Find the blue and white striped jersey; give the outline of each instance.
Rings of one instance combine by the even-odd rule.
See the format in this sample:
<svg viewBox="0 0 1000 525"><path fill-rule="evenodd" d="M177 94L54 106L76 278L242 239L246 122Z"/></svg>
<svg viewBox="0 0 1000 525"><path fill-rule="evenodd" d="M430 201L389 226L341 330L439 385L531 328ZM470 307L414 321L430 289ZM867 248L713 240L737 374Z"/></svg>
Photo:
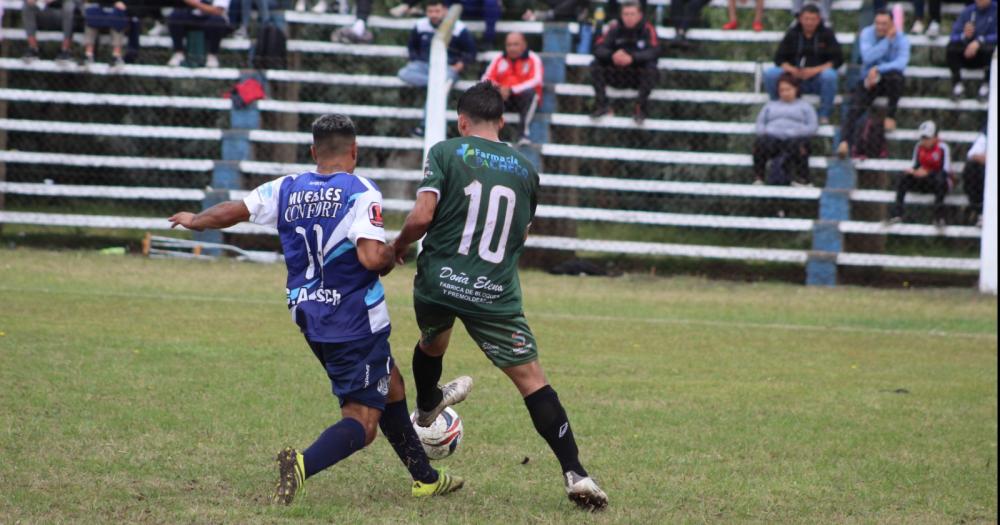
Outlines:
<svg viewBox="0 0 1000 525"><path fill-rule="evenodd" d="M356 246L358 239L365 238L385 242L381 207L382 199L380 191L370 180L347 173L324 175L308 172L297 175L288 175L259 186L244 199L253 223L277 227L288 272L286 294L292 317L310 341L335 343L361 339L391 329L383 289L377 273L365 269L358 260Z"/></svg>

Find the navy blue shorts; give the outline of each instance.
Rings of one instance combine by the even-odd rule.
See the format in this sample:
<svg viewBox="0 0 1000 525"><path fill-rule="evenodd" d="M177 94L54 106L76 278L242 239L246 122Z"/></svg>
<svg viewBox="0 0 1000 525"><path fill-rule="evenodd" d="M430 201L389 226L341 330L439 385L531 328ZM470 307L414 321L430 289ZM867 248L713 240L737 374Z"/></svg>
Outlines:
<svg viewBox="0 0 1000 525"><path fill-rule="evenodd" d="M389 330L366 338L347 342L331 343L307 341L314 354L324 367L331 382L333 394L338 397L341 407L349 400L380 410L384 410L389 389L389 378L394 362L391 356L389 342Z"/></svg>

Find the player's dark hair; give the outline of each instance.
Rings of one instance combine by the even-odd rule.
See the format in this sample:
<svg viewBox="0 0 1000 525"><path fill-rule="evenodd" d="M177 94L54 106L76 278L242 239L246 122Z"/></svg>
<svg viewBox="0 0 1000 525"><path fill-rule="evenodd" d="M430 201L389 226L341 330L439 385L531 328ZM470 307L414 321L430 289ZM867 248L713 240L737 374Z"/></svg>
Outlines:
<svg viewBox="0 0 1000 525"><path fill-rule="evenodd" d="M639 0L621 0L620 5L619 11L623 10L627 7L633 7L641 11L641 6Z"/></svg>
<svg viewBox="0 0 1000 525"><path fill-rule="evenodd" d="M800 9L799 14L800 15L804 13L810 13L822 16L821 11L817 5L812 3L810 3L805 5Z"/></svg>
<svg viewBox="0 0 1000 525"><path fill-rule="evenodd" d="M887 16L892 17L891 13L888 8L883 7L883 8L876 9L874 12L874 16L876 17L880 15L884 15Z"/></svg>
<svg viewBox="0 0 1000 525"><path fill-rule="evenodd" d="M430 6L437 5L445 5L445 4L444 0L427 0L425 3L425 8Z"/></svg>
<svg viewBox="0 0 1000 525"><path fill-rule="evenodd" d="M492 82L482 81L469 88L459 98L457 109L458 114L464 115L474 122L497 122L503 117L504 103L503 99L498 89Z"/></svg>
<svg viewBox="0 0 1000 525"><path fill-rule="evenodd" d="M321 116L314 121L312 125L313 143L318 152L330 154L339 154L351 147L356 142L356 129L354 123L348 116L340 114L328 114Z"/></svg>

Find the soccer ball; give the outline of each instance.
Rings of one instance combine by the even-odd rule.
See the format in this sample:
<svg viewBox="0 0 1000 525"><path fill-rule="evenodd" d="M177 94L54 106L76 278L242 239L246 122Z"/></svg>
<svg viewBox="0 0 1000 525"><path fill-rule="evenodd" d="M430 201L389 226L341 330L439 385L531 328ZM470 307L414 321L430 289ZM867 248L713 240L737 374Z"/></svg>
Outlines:
<svg viewBox="0 0 1000 525"><path fill-rule="evenodd" d="M441 412L433 423L428 427L422 427L416 424L416 411L411 414L411 421L429 459L434 460L446 458L455 452L459 447L463 434L463 425L460 416L451 407L447 407Z"/></svg>

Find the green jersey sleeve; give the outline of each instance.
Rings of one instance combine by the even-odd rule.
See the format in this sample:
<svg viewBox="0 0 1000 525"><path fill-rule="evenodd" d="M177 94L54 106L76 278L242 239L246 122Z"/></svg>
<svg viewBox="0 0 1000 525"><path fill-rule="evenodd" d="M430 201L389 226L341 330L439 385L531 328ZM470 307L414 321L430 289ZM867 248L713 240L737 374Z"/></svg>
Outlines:
<svg viewBox="0 0 1000 525"><path fill-rule="evenodd" d="M445 172L442 165L441 158L442 144L439 143L430 150L425 164L423 178L417 189L417 193L425 191L431 191L437 194L440 199L445 187Z"/></svg>

